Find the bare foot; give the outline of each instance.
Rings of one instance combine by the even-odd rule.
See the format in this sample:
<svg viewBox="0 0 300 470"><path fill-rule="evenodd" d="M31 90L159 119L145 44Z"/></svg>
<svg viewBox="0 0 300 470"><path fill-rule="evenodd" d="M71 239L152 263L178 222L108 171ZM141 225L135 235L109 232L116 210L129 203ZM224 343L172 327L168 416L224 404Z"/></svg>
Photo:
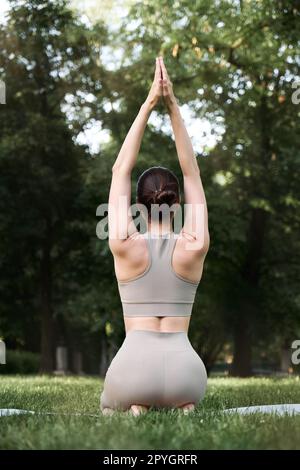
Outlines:
<svg viewBox="0 0 300 470"><path fill-rule="evenodd" d="M114 414L115 410L114 410L111 408L105 407L107 408L104 408L101 410L103 415L108 416L110 416Z"/></svg>
<svg viewBox="0 0 300 470"><path fill-rule="evenodd" d="M141 405L132 405L130 408L130 414L134 415L135 416L140 416L138 415L143 414L148 411L148 407Z"/></svg>
<svg viewBox="0 0 300 470"><path fill-rule="evenodd" d="M195 407L196 406L192 403L189 403L179 407L180 411L181 409L185 415L189 414L190 412L194 411Z"/></svg>

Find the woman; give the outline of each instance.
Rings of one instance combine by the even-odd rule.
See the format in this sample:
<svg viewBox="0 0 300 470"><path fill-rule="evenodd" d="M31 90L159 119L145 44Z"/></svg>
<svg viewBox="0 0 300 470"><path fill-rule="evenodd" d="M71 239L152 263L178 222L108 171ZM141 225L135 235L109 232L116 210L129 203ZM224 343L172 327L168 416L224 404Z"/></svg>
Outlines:
<svg viewBox="0 0 300 470"><path fill-rule="evenodd" d="M153 83L149 93L128 133L112 169L112 178L109 199L108 221L109 225L109 246L114 258L114 263L120 296L122 301L126 336L121 347L113 359L106 373L103 391L100 398L100 407L103 414L111 414L116 410L128 411L137 416L151 408L180 408L186 413L192 410L203 397L206 389L207 377L204 365L188 339L188 331L194 298L202 274L204 260L209 247L207 207L199 169L172 87L163 59L159 56L156 60L156 69ZM137 201L148 224L144 235L136 229L129 206L131 199L131 173L136 161L144 131L150 114L161 97L165 100L174 133L179 162L183 175L185 203L188 207L184 212L184 224L178 235L173 232L174 207L180 207L180 194L178 181L174 173L163 167L154 167L146 170L140 177L137 184ZM163 207L172 209L172 217L167 217L156 209Z"/></svg>

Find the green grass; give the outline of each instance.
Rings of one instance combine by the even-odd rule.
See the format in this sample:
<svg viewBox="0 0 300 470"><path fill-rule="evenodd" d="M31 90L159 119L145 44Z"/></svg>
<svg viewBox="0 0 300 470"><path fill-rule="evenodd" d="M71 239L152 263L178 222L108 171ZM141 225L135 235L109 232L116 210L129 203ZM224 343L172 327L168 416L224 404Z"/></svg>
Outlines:
<svg viewBox="0 0 300 470"><path fill-rule="evenodd" d="M248 416L234 415L226 415L221 411L226 408L253 405L287 403L300 403L300 381L298 377L281 379L259 378L244 379L216 378L209 379L207 392L204 400L192 414L185 416L176 410L166 410L152 411L145 415L135 417L120 413L110 417L103 417L98 408L100 390L103 382L98 378L73 377L25 376L0 376L0 408L17 408L38 411L46 411L58 413L58 415L27 415L0 417L0 449L165 449L300 449L300 416L282 416L257 414ZM83 413L87 416L66 415L67 413Z"/></svg>

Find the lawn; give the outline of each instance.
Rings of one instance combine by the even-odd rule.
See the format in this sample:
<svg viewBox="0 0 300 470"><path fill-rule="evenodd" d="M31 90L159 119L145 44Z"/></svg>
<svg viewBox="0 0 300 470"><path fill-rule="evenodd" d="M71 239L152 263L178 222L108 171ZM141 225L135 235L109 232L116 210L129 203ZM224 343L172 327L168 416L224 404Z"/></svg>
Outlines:
<svg viewBox="0 0 300 470"><path fill-rule="evenodd" d="M267 404L292 403L300 403L300 377L282 378L253 378L249 379L215 378L209 379L207 392L204 400L192 414L185 416L177 411L151 411L146 415L135 417L120 413L111 417L102 416L98 408L99 396L103 381L93 377L8 376L0 375L0 408L17 408L58 414L25 415L0 417L0 449L176 449L300 449L300 414L295 417L257 414L248 416L224 414L223 409L232 407Z"/></svg>

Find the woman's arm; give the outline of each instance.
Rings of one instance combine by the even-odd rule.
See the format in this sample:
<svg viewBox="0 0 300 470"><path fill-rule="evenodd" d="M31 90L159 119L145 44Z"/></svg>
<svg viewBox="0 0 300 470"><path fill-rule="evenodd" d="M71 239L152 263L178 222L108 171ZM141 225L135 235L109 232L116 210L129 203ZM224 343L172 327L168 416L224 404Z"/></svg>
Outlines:
<svg viewBox="0 0 300 470"><path fill-rule="evenodd" d="M150 105L146 102L141 105L139 112L132 125L127 135L116 160L112 168L112 176L109 197L108 221L109 235L109 245L112 250L117 250L121 243L137 231L132 216L130 208L131 204L131 176L132 170L136 162L141 143L142 138L151 110Z"/></svg>
<svg viewBox="0 0 300 470"><path fill-rule="evenodd" d="M185 212L184 225L182 231L192 236L197 242L197 250L206 253L209 247L208 212L205 195L200 175L200 171L193 149L192 144L181 115L180 110L175 97L173 93L172 84L170 80L162 58L160 58L161 67L163 78L163 95L170 117L175 139L176 148L180 166L183 174L185 207Z"/></svg>
<svg viewBox="0 0 300 470"><path fill-rule="evenodd" d="M112 177L109 198L108 220L109 230L109 245L112 250L118 251L123 241L137 232L130 209L131 201L131 173L136 162L145 128L151 112L162 93L161 86L159 83L160 75L159 63L156 60L156 66L154 80L148 96L144 103L141 106L138 114L130 128L112 168Z"/></svg>

